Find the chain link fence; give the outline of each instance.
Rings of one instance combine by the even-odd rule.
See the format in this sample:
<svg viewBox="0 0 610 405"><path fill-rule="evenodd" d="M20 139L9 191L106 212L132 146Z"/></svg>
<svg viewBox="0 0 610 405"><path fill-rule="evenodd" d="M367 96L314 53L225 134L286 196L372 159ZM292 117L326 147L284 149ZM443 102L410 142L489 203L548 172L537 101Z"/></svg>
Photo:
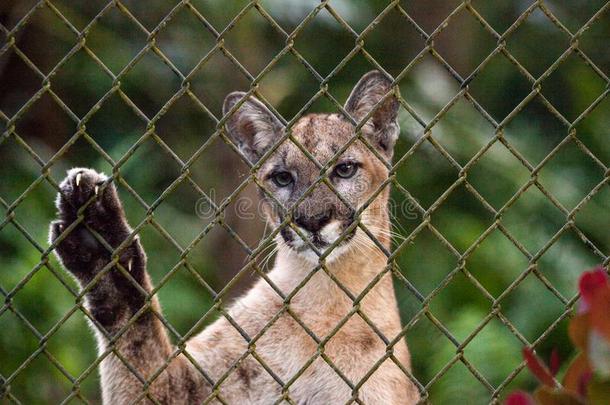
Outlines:
<svg viewBox="0 0 610 405"><path fill-rule="evenodd" d="M292 142L320 169L321 176L300 201L319 183L335 189L325 174L353 141L365 142L358 122L355 137L323 166L291 135L290 128L309 111L342 112L346 92L363 72L376 68L391 77L400 102L402 133L385 187L392 187L392 200L404 209L393 212L395 239L390 251L378 243L390 263L380 274L393 274L404 327L399 336L384 337L358 306L375 281L356 297L327 270L322 253L317 271L325 271L355 304L348 317L359 315L381 336L389 350L368 375L392 354L391 347L403 338L408 341L414 363L413 376L424 400L440 403L463 397L484 403L500 401L512 387L533 384L524 371L519 348L530 345L545 353L555 346L569 356L560 337L577 298L573 283L580 271L599 262L608 267L610 244L605 228L609 222L608 153L610 2L579 2L575 9L552 1L512 2L507 6L472 1L456 2L302 2L252 1L228 5L206 1L156 2L150 5L118 0L87 5L47 0L0 5L1 133L0 241L1 328L0 395L4 403L98 402L96 367L113 349L97 356L82 319L89 317L80 291L59 267L45 238L59 182L71 164L106 169L124 199L130 222L147 250L155 287L167 314L161 318L178 348L217 315L227 317L226 304L257 276L273 284L265 274L269 245L279 229L268 232L255 217L245 219L238 199L254 195L255 179L251 174L262 162L251 166L226 134L219 103L230 90L245 90L265 103L289 128L283 141ZM281 381L258 356L260 364L283 386L280 401L292 402L289 389L306 367L288 381ZM353 390L352 402L359 402L358 389L366 380L350 382L321 350L320 355ZM285 312L292 315L289 302L299 288L286 296L274 287L286 304L267 326ZM235 367L214 383L213 399L222 401L222 384ZM321 348L341 328L339 324L328 337L314 339ZM266 329L249 339L250 354ZM296 319L310 336L316 335ZM374 238L362 223L358 227Z"/></svg>

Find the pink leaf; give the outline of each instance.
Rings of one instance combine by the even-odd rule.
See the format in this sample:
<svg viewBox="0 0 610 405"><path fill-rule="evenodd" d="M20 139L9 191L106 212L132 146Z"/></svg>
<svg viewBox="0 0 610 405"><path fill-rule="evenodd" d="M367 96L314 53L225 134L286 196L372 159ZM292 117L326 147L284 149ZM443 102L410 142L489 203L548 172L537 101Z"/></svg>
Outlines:
<svg viewBox="0 0 610 405"><path fill-rule="evenodd" d="M540 382L549 387L554 388L556 384L553 376L545 364L541 362L535 354L534 354L532 349L526 347L523 350L523 355L526 361L527 365L529 369Z"/></svg>
<svg viewBox="0 0 610 405"><path fill-rule="evenodd" d="M587 393L587 389L590 382L593 376L593 375L592 371L588 370L587 370L580 376L579 380L578 389L578 393L583 397L585 397Z"/></svg>
<svg viewBox="0 0 610 405"><path fill-rule="evenodd" d="M581 312L587 312L596 291L601 288L608 285L608 276L604 268L600 266L591 271L585 272L581 275L579 282L579 289L582 299L582 303Z"/></svg>
<svg viewBox="0 0 610 405"><path fill-rule="evenodd" d="M593 328L597 330L600 334L604 336L608 343L610 343L610 285L608 285L603 288L600 288L595 291L591 300L589 309L591 318L591 324Z"/></svg>
<svg viewBox="0 0 610 405"><path fill-rule="evenodd" d="M515 391L508 396L505 401L505 405L535 405L535 401L531 395L523 391Z"/></svg>
<svg viewBox="0 0 610 405"><path fill-rule="evenodd" d="M551 353L549 364L549 368L552 375L556 376L558 372L561 365L561 361L559 355L559 354L556 348L554 348Z"/></svg>

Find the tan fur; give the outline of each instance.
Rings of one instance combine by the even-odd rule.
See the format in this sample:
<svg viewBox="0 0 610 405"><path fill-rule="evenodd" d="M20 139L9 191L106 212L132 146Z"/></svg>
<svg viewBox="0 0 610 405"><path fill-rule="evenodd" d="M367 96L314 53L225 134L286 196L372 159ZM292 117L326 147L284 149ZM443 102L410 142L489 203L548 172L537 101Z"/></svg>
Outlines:
<svg viewBox="0 0 610 405"><path fill-rule="evenodd" d="M360 228L349 228L356 220L365 226L387 251L390 247L390 224L388 210L389 186L376 193L388 176L387 166L358 138L335 160L330 160L354 135L354 124L338 114L312 114L301 118L291 129L293 137L318 161L314 163L289 139L272 152L254 174L268 193L263 193L264 212L270 225L277 227L287 215L283 209L300 200L293 213L292 228L282 228L276 236L278 251L268 278L274 287L262 278L244 295L228 306L227 313L186 343L185 354L172 346L160 319L160 308L155 296L151 299L152 310L144 310L137 291L117 273L102 278L96 289L86 295L87 304L96 319L95 329L101 353L114 349L100 364L104 404L147 403L199 403L207 398L211 403L251 404L295 403L300 404L339 404L357 401L368 404L412 404L419 401L419 391L403 370L411 370L410 357L405 341L399 335L402 329L390 271L386 273L387 257ZM383 159L391 160L393 145L398 135L396 98L389 97L391 81L378 72L371 72L363 77L346 103L346 109L358 122L377 104L379 108L362 127L362 134ZM259 101L243 99L244 93L232 93L225 101L224 113L233 115L227 122L227 129L247 158L256 162L286 131ZM106 177L88 169L75 169L62 184L63 193L58 199L61 220L52 223L51 240L55 240L73 219L66 195L77 202L105 181ZM92 209L91 226L99 228L115 247L131 233L115 190L111 186ZM82 231L59 244L59 256L66 267L84 284L110 259L103 255L99 265L83 259L83 241L90 241ZM119 258L148 293L153 290L145 269L146 258L138 240ZM339 176L336 170L343 162L356 162L358 169L352 177ZM335 240L337 244L320 268L317 254L311 248L315 242L323 253ZM293 175L290 186L278 184L273 177L278 168ZM321 174L319 166L328 164L327 178L334 191L323 183L315 183ZM113 342L98 329L99 322L111 337L126 327L125 333ZM356 210L372 198L371 202L358 218L354 217ZM139 311L140 317L127 327L128 319ZM389 349L384 341L396 343ZM300 228L304 241L295 230Z"/></svg>
<svg viewBox="0 0 610 405"><path fill-rule="evenodd" d="M282 299L265 280L259 280L250 291L231 305L228 311L232 319L251 339L263 332L251 347L252 353L247 356L219 387L219 393L223 400L232 404L272 404L282 396L282 388L260 363L258 358L284 383L289 381L315 357L288 389L289 396L295 403L336 404L347 402L354 395L348 385L318 353L317 343L293 317L297 318L320 340L325 339L353 309L353 302L323 270L318 270L294 296L280 316L268 327L268 322L284 309ZM323 353L342 374L357 385L386 353L386 346L378 334L356 313L350 317L324 346ZM226 318L222 317L187 343L187 351L215 381L224 375L231 366L248 351L248 342ZM352 247L327 265L327 269L356 298L387 265L386 256L373 244L357 249ZM418 401L419 394L415 386L392 359L387 358L362 385L356 396L366 404L410 404ZM350 125L331 116L317 115L305 117L294 126L294 134L323 164L331 155L335 145L342 145L353 133ZM386 273L365 296L359 308L388 340L392 341L402 329L390 273ZM290 294L317 265L290 249L279 249L273 269L267 274L284 295ZM361 143L357 142L344 153L361 158L367 187L359 203L370 196L387 176L387 168ZM388 188L380 193L361 218L364 225L381 231L371 231L385 247L390 248L387 233L390 228L387 210ZM114 394L117 384L123 384L137 391L142 388L124 367L105 361L102 368L105 396L107 403L123 402ZM293 145L288 144L278 148L277 155L284 153L304 166L314 165ZM411 370L409 353L403 338L393 348L394 356L406 370ZM149 355L169 345L155 343L143 361L149 361L156 356ZM266 166L273 166L273 157L261 169L259 177L264 177ZM172 369L179 369L174 364L187 359L180 357L172 363ZM159 357L168 356L171 351L165 348ZM184 364L190 369L195 370L187 360ZM181 403L177 396L172 402ZM272 222L277 222L277 218L268 218Z"/></svg>
<svg viewBox="0 0 610 405"><path fill-rule="evenodd" d="M251 338L257 335L265 328L265 332L254 344L256 354L284 383L292 379L318 351L317 343L293 317L297 318L320 340L325 339L354 307L352 301L323 270L319 270L294 296L283 313L267 328L267 323L282 310L282 299L265 280L259 280L251 290L231 306L229 314ZM354 384L359 384L368 372L387 353L383 339L358 314L354 314L324 346L323 352L339 371ZM219 363L230 364L249 349L246 341L226 319L220 319L190 342L187 348L205 368L214 371L214 378L218 378L225 370ZM351 389L318 354L314 360L288 389L291 399L297 403L309 400L313 403L346 403L352 396ZM333 154L333 149L343 145L353 133L353 126L334 115L317 114L304 117L293 128L294 137L324 164ZM379 248L368 245L360 249L350 249L326 266L329 272L355 296L359 295L387 264L386 257ZM359 389L357 397L366 404L407 404L417 402L419 395L414 385L391 359L386 359ZM253 356L248 356L246 368L252 377L246 385L238 371L221 386L221 396L232 403L272 403L281 396L281 388ZM388 272L367 294L361 303L360 309L389 341L402 331L391 276ZM280 249L274 267L268 276L286 296L291 293L317 265L289 249ZM344 153L361 159L366 176L367 189L363 196L369 197L387 176L387 169L363 144L357 142ZM388 248L389 240L385 232L389 231L387 208L388 190L385 189L362 216L362 222L382 231L372 233ZM285 144L279 148L274 156L283 156L286 161L299 160L301 174L306 165L316 177L316 168L295 145ZM410 357L405 343L402 338L393 348L394 355L406 370L410 370ZM261 179L275 163L273 156L263 166L258 174Z"/></svg>

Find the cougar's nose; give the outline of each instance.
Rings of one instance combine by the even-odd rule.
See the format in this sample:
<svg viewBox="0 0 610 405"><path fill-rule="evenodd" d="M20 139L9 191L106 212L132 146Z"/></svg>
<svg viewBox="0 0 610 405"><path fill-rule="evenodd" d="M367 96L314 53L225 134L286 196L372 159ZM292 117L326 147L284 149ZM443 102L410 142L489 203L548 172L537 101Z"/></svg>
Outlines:
<svg viewBox="0 0 610 405"><path fill-rule="evenodd" d="M301 213L296 215L294 221L297 225L306 230L313 233L320 231L325 225L329 223L332 215L332 211L331 210L315 215L305 215Z"/></svg>

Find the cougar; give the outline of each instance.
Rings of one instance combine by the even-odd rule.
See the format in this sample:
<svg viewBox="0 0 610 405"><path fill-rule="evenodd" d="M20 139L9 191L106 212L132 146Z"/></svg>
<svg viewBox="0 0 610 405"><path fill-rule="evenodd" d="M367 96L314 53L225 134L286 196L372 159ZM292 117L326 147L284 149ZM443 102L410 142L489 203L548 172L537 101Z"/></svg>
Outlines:
<svg viewBox="0 0 610 405"><path fill-rule="evenodd" d="M102 399L105 404L149 403L304 404L336 404L353 402L371 404L411 404L419 401L419 392L411 374L410 355L404 340L391 273L387 271L391 235L388 209L389 189L387 182L394 145L399 135L397 116L399 104L391 80L377 70L364 75L352 91L341 114L309 114L299 119L290 129L291 137L279 119L257 98L238 91L227 95L223 107L226 133L249 162L261 192L261 202L268 223L276 232L277 251L273 267L249 291L226 307L227 312L197 335L177 347L172 345L160 316L161 310L146 268L147 257L137 235L133 235L112 179L87 167L70 169L61 184L57 199L58 218L50 225L50 240L61 263L85 290L84 301L101 354L106 354L100 364ZM363 121L360 137L347 146L357 132L353 122Z"/></svg>

